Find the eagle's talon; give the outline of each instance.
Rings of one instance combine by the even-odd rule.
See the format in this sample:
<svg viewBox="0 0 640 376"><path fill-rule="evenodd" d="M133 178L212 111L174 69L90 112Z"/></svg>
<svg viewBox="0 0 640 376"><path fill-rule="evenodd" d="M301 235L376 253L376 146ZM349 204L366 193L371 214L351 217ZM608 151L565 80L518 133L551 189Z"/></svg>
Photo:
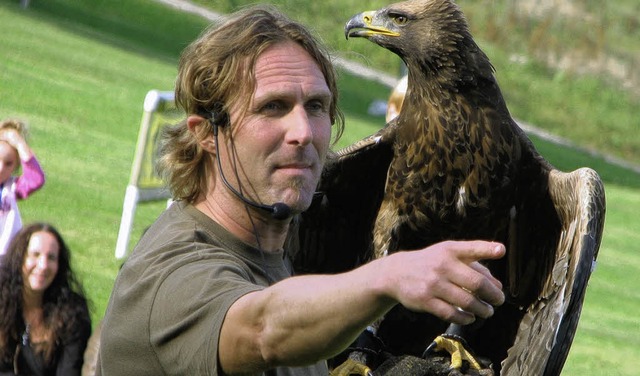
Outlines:
<svg viewBox="0 0 640 376"><path fill-rule="evenodd" d="M330 372L330 376L349 376L353 375L366 376L373 376L372 370L367 366L363 364L352 359L348 358L345 362L341 364Z"/></svg>
<svg viewBox="0 0 640 376"><path fill-rule="evenodd" d="M428 358L430 355L434 354L437 350L436 351L437 346L438 346L436 341L434 340L424 351L421 357L424 359Z"/></svg>
<svg viewBox="0 0 640 376"><path fill-rule="evenodd" d="M467 361L472 369L480 371L484 368L471 352L464 347L467 345L463 338L459 336L448 334L444 334L435 338L434 340L423 353L423 358L435 352L444 350L451 354L451 369L461 369L463 361Z"/></svg>

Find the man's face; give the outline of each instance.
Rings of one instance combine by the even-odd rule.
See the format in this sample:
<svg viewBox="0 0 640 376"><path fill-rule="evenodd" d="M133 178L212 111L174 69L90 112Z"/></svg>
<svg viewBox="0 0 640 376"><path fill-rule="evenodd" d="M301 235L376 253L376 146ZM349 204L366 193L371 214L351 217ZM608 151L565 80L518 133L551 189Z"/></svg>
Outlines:
<svg viewBox="0 0 640 376"><path fill-rule="evenodd" d="M317 64L304 49L292 42L284 42L273 46L263 52L257 59L255 69L256 87L246 112L233 106L230 112L231 136L227 133L220 139L227 141L220 148L222 166L228 179L235 181L233 170L237 171L245 195L265 204L280 202L287 204L296 212L306 210L310 204L319 179L328 150L331 137L330 107L332 95ZM235 169L231 164L236 161Z"/></svg>

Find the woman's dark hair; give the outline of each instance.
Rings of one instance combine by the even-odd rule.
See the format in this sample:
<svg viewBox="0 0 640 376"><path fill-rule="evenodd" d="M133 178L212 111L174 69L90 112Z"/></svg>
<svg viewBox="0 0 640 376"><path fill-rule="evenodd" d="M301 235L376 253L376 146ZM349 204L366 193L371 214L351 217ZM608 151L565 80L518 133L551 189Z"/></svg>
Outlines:
<svg viewBox="0 0 640 376"><path fill-rule="evenodd" d="M60 233L51 225L46 223L33 223L20 230L12 240L5 254L0 261L0 364L12 361L18 342L25 327L23 320L23 296L24 284L22 270L25 260L29 243L33 234L39 232L47 232L55 237L59 245L58 270L50 286L45 290L43 298L43 312L48 342L42 348L47 362L51 361L56 348L56 344L66 340L73 335L74 329L90 324L88 305L81 283L77 280L70 266L70 252Z"/></svg>

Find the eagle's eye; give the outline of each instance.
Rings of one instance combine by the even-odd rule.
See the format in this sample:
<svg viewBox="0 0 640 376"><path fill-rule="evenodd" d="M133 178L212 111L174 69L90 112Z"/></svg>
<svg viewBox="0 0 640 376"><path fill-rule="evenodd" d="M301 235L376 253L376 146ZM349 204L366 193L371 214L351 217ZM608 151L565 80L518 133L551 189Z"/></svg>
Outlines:
<svg viewBox="0 0 640 376"><path fill-rule="evenodd" d="M408 20L408 18L406 16L398 14L393 14L395 15L391 15L392 20L398 25L404 25Z"/></svg>

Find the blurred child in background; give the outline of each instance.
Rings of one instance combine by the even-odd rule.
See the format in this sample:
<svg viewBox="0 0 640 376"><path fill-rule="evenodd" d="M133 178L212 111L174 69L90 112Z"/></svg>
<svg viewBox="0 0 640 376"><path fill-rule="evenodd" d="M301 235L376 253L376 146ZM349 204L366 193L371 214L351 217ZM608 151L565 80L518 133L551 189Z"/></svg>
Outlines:
<svg viewBox="0 0 640 376"><path fill-rule="evenodd" d="M25 140L26 128L25 124L19 120L10 119L0 122L0 245L0 262L12 238L22 227L22 222L16 201L24 199L43 186L45 179L43 171L33 152ZM20 176L13 176L20 165L22 169Z"/></svg>

